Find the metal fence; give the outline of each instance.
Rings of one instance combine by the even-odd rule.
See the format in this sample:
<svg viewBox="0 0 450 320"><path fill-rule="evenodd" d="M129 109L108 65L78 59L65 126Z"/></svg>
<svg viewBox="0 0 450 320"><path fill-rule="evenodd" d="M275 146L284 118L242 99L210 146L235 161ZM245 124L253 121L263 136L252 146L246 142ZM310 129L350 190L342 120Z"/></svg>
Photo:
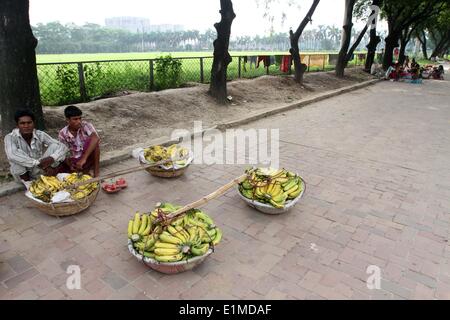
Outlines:
<svg viewBox="0 0 450 320"><path fill-rule="evenodd" d="M88 101L101 97L106 97L121 91L152 91L183 86L190 82L209 83L213 60L213 57L184 57L172 59L178 62L179 68L175 70L162 69L164 59L111 60L61 63L41 63L37 64L41 95L42 105L55 106ZM234 56L228 68L227 79L231 80L239 78L252 78L264 75L275 75L292 74L293 66L282 71L281 65L284 56L261 56ZM332 54L301 54L302 62L308 66L307 72L324 71L334 70L338 55ZM353 59L349 62L349 66L361 65L365 63L366 54L355 54Z"/></svg>

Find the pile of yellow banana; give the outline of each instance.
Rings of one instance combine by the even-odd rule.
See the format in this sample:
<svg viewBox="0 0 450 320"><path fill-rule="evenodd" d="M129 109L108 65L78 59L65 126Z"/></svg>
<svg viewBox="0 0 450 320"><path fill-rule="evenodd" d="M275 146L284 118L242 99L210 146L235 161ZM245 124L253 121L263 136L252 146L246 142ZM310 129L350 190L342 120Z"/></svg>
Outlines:
<svg viewBox="0 0 450 320"><path fill-rule="evenodd" d="M75 200L83 199L84 198L88 196L95 190L99 187L98 183L94 182L94 183L85 184L78 187L72 191L72 190L68 191L71 193L71 198ZM93 178L89 175L88 175L80 173L72 173L64 178L63 187L64 188L70 185L86 181Z"/></svg>
<svg viewBox="0 0 450 320"><path fill-rule="evenodd" d="M256 201L269 204L276 208L284 208L286 201L294 199L299 196L303 189L302 179L297 175L284 169L259 168L255 168L247 171L247 179L239 184L239 190L242 195L247 198Z"/></svg>
<svg viewBox="0 0 450 320"><path fill-rule="evenodd" d="M165 160L178 159L185 157L190 153L188 149L177 144L174 144L166 148L166 147L158 145L154 146L144 149L144 155L145 159L151 163L158 162ZM185 166L187 159L175 161L176 164L180 166ZM168 166L173 162L168 162Z"/></svg>
<svg viewBox="0 0 450 320"><path fill-rule="evenodd" d="M53 176L45 176L41 175L38 179L34 180L31 184L29 190L33 195L34 197L43 201L49 203L55 193L63 189L63 185L61 181L57 178Z"/></svg>
<svg viewBox="0 0 450 320"><path fill-rule="evenodd" d="M194 209L181 216L167 225L155 222L159 215L166 215L177 210L181 206L175 206L169 203L163 203L149 214L144 214L136 213L134 219L129 221L128 228L128 237L133 243L133 247L142 255L160 262L176 262L189 259L196 256L201 256L207 253L210 248L218 244L222 237L222 232L219 228L215 226L213 221L207 214L200 210Z"/></svg>
<svg viewBox="0 0 450 320"><path fill-rule="evenodd" d="M46 176L42 175L37 179L33 181L29 189L33 196L45 202L50 203L52 198L55 193L61 191L66 190L67 186L72 184L91 179L91 176L77 173L73 173L65 177L64 181L61 181L57 178L53 176ZM75 200L81 199L91 194L98 187L98 183L91 183L89 184L80 186L75 189L67 189L71 194L71 198Z"/></svg>

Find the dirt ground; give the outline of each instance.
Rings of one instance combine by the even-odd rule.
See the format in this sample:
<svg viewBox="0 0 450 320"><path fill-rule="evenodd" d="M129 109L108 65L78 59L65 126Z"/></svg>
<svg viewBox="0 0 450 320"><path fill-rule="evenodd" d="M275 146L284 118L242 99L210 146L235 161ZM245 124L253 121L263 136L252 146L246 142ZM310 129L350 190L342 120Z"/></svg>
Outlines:
<svg viewBox="0 0 450 320"><path fill-rule="evenodd" d="M193 120L202 121L203 128L210 127L218 123L234 120L253 113L288 104L307 97L372 79L371 75L363 72L361 68L347 69L345 79L337 79L332 72L306 73L303 87L294 82L292 77L264 76L254 79L237 80L229 82L228 92L232 99L231 103L225 106L219 105L208 95L208 84L194 84L190 87L147 93L134 93L124 96L104 99L76 105L82 109L85 119L93 123L100 135L102 152L107 152L148 140L169 135L175 129L193 129ZM63 113L64 107L44 107L44 114L48 133L53 137L57 137L58 131L66 124ZM0 159L0 177L10 170L3 151ZM4 151L3 142L3 137L1 137L0 148Z"/></svg>

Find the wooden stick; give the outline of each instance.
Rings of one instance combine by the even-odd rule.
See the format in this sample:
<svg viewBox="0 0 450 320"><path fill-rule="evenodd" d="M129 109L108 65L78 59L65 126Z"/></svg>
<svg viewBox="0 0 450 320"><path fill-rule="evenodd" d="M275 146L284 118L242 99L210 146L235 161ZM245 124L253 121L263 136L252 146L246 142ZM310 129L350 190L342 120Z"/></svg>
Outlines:
<svg viewBox="0 0 450 320"><path fill-rule="evenodd" d="M136 167L134 167L111 173L104 176L94 178L84 181L75 183L70 185L65 188L69 189L77 188L80 186L87 184L98 182L118 176L127 174L147 169L148 168L166 164L166 163L178 161L188 159L189 155L184 157L175 159L168 160L164 160L150 164L143 165Z"/></svg>
<svg viewBox="0 0 450 320"><path fill-rule="evenodd" d="M241 183L247 178L247 174L243 174L241 177L236 178L212 193L196 201L181 208L166 216L164 220L173 220L183 214L187 211L198 207L205 204L209 201L220 196L235 185ZM155 223L160 221L158 217Z"/></svg>

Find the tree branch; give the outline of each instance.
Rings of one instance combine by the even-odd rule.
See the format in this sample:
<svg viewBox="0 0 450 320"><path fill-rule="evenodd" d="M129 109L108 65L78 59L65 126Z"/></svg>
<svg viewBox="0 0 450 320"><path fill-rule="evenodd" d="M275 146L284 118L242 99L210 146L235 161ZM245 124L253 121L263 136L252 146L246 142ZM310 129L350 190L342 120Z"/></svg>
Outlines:
<svg viewBox="0 0 450 320"><path fill-rule="evenodd" d="M301 35L304 29L308 23L312 21L312 16L316 8L320 1L321 0L314 0L312 5L307 14L304 18L294 34L293 34L296 39L298 39Z"/></svg>
<svg viewBox="0 0 450 320"><path fill-rule="evenodd" d="M352 46L348 52L346 57L346 61L349 61L353 53L356 49L360 43L364 36L367 31L368 27L367 23L366 25L360 33L354 44Z"/></svg>

